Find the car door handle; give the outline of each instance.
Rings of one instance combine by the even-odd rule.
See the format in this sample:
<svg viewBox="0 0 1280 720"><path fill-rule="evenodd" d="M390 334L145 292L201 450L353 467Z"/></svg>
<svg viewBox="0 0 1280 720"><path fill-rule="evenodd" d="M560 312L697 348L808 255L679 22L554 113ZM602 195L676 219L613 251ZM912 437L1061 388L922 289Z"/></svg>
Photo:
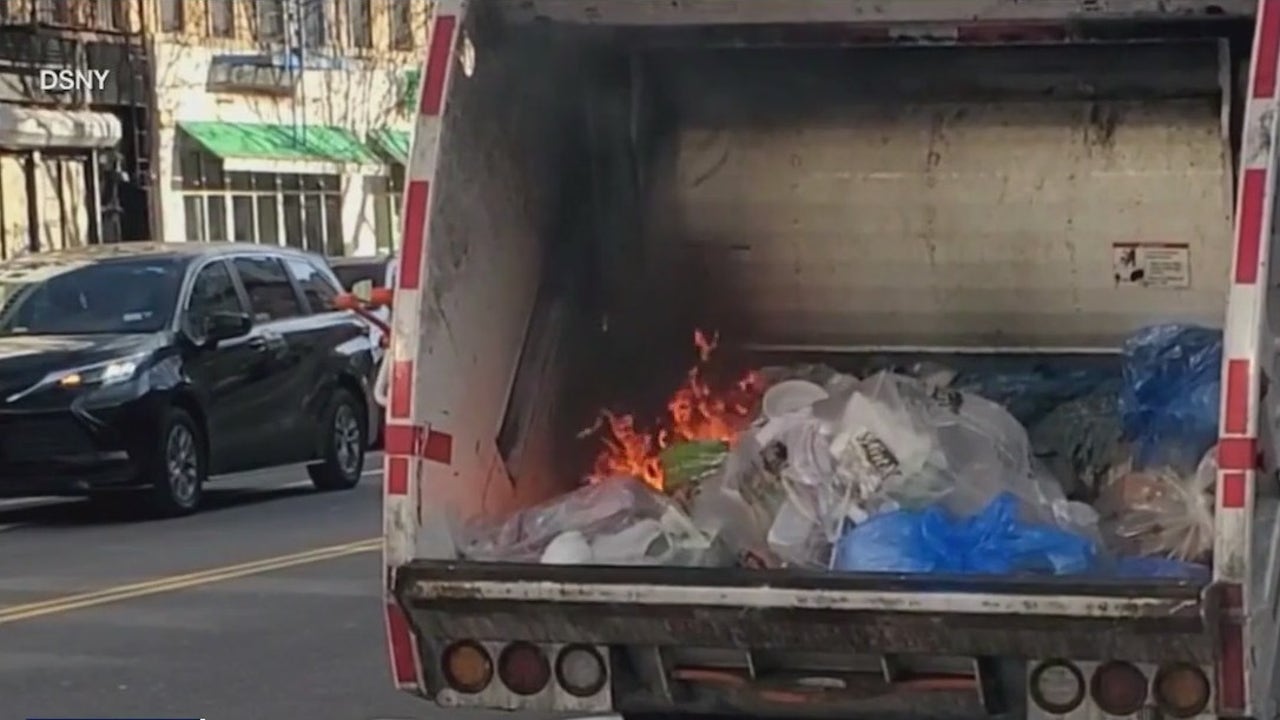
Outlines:
<svg viewBox="0 0 1280 720"><path fill-rule="evenodd" d="M264 352L269 348L269 344L267 338L260 336L252 336L247 342L248 347L257 352Z"/></svg>

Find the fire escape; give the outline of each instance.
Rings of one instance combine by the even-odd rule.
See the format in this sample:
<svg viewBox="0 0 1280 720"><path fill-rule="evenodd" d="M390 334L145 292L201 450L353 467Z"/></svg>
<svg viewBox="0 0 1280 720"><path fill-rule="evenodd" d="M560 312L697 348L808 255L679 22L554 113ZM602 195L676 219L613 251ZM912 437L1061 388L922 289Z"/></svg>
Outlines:
<svg viewBox="0 0 1280 720"><path fill-rule="evenodd" d="M124 136L115 150L95 153L85 179L89 187L89 242L113 242L146 237L149 225L152 178L150 129L155 102L147 40L146 0L0 0L0 71L19 79L23 104L66 110L91 110L113 113L120 121ZM38 77L42 67L85 72L92 69L109 71L114 91L103 97L90 97L82 89L54 95L40 89ZM32 251L40 249L33 231ZM29 204L35 203L28 192Z"/></svg>

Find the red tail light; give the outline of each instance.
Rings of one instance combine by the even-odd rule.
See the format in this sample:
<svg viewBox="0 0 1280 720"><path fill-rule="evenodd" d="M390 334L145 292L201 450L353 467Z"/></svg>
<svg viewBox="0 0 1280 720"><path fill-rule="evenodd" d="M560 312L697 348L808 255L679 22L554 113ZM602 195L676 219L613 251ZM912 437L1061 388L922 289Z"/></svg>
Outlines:
<svg viewBox="0 0 1280 720"><path fill-rule="evenodd" d="M1120 661L1111 661L1101 665L1095 670L1091 684L1091 693L1096 704L1106 713L1121 716L1133 714L1143 708L1148 696L1148 681L1144 673L1131 663Z"/></svg>
<svg viewBox="0 0 1280 720"><path fill-rule="evenodd" d="M549 684L551 677L550 665L543 651L537 646L530 643L518 642L507 646L499 657L498 674L503 683L513 692L520 695L534 695L541 691Z"/></svg>
<svg viewBox="0 0 1280 720"><path fill-rule="evenodd" d="M1175 663L1161 667L1154 682L1154 693L1157 704L1168 715L1175 718L1189 718L1200 714L1207 706L1210 700L1211 688L1208 678L1200 668L1186 663Z"/></svg>
<svg viewBox="0 0 1280 720"><path fill-rule="evenodd" d="M460 641L449 646L442 655L441 661L444 678L447 684L456 691L469 694L481 692L490 684L493 674L493 664L487 651L477 643L469 641Z"/></svg>

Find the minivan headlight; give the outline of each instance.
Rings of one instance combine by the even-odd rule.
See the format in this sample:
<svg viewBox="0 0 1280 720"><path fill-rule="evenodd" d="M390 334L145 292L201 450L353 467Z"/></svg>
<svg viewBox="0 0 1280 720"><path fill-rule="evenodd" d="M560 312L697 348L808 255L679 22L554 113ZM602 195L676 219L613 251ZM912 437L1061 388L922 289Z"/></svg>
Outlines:
<svg viewBox="0 0 1280 720"><path fill-rule="evenodd" d="M98 385L110 385L132 379L145 356L137 355L51 373L40 385L45 386L55 386L68 389Z"/></svg>

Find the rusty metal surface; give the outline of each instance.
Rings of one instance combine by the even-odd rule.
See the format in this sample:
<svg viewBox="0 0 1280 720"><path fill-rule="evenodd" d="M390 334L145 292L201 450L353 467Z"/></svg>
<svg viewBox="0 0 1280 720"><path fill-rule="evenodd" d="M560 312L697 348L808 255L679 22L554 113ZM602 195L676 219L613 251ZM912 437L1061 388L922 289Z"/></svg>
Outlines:
<svg viewBox="0 0 1280 720"><path fill-rule="evenodd" d="M714 569L560 567L420 562L399 569L396 592L421 635L444 638L522 639L537 642L584 642L613 645L641 645L794 650L839 647L866 653L912 653L1039 658L1162 660L1177 657L1204 663L1213 658L1212 606L1200 603L1201 588L1192 585L1131 582L1040 582L987 580L958 592L964 581L953 579L790 574ZM896 609L867 602L857 610L814 602L772 607L749 591L752 587L795 592L795 598L843 593L867 598L903 593L927 599L938 609L953 605L957 610L921 611ZM981 611L984 604L1014 597L1023 603L1042 601L1059 612ZM649 590L626 601L608 601L610 591L622 587ZM573 576L576 592L558 592L568 586L557 581ZM1082 597L1109 607L1081 605ZM505 582L511 593L494 592ZM691 602L686 598L702 596L706 602Z"/></svg>
<svg viewBox="0 0 1280 720"><path fill-rule="evenodd" d="M615 645L680 645L710 647L794 649L844 647L852 651L883 653L934 653L1024 657L1066 657L1076 659L1120 658L1154 662L1173 657L1207 663L1213 660L1211 633L1197 620L1104 620L1046 616L1017 619L943 614L929 617L890 613L799 610L755 610L685 606L654 607L603 606L569 603L442 601L409 602L410 619L420 633L434 637L524 640L535 642L582 642Z"/></svg>
<svg viewBox="0 0 1280 720"><path fill-rule="evenodd" d="M1182 581L1061 577L976 577L901 575L869 573L844 573L836 574L796 570L784 572L733 568L696 568L527 565L514 563L476 563L441 561L416 561L400 569L402 584L423 581L473 582L518 580L524 583L569 583L593 585L693 585L709 588L769 587L782 589L944 593L959 591L970 593L1000 593L1057 597L1069 594L1119 598L1149 598L1195 602L1200 596L1203 587L1195 583Z"/></svg>

